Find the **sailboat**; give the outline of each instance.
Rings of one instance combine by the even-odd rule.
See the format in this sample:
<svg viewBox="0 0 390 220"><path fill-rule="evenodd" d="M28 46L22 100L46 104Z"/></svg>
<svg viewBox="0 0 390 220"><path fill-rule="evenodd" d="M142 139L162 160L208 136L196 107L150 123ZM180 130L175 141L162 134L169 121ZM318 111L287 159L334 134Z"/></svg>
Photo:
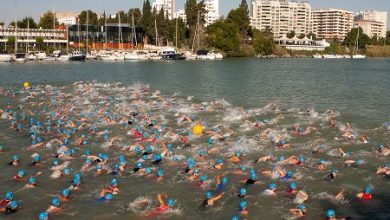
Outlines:
<svg viewBox="0 0 390 220"><path fill-rule="evenodd" d="M80 50L80 20L78 16L77 20L78 30L78 44L79 50L77 51L75 51L69 55L68 60L71 61L85 61L86 57L87 56L83 54ZM66 60L66 57L65 58Z"/></svg>
<svg viewBox="0 0 390 220"><path fill-rule="evenodd" d="M358 26L358 30L356 39L355 43L356 47L355 50L355 54L353 55L352 56L353 59L365 59L366 57L366 55L358 54L359 43L359 39L360 29Z"/></svg>
<svg viewBox="0 0 390 220"><path fill-rule="evenodd" d="M134 50L133 51L129 53L125 53L124 55L124 59L127 60L131 60L135 61L136 60L140 60L140 58L138 52L139 51ZM133 45L136 49L137 47L137 42L135 26L134 18L134 14L132 12L132 30L131 37Z"/></svg>

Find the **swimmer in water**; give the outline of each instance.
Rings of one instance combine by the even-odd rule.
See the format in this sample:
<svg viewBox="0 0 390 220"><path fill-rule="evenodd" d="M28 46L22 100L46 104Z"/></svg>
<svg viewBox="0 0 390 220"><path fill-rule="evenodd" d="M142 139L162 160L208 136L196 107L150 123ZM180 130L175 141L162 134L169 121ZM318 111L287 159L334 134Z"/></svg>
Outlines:
<svg viewBox="0 0 390 220"><path fill-rule="evenodd" d="M238 198L245 198L247 194L247 192L245 188L240 188L239 193L237 195Z"/></svg>
<svg viewBox="0 0 390 220"><path fill-rule="evenodd" d="M31 166L36 166L40 164L41 158L39 154L35 154L33 158L33 161L31 162L30 163Z"/></svg>
<svg viewBox="0 0 390 220"><path fill-rule="evenodd" d="M237 163L241 162L240 158L244 156L243 153L242 153L239 151L234 154L236 155L231 156L228 160L233 163Z"/></svg>
<svg viewBox="0 0 390 220"><path fill-rule="evenodd" d="M364 162L363 160L360 159L356 160L347 160L343 163L349 167L351 166L358 167L358 166L363 164Z"/></svg>
<svg viewBox="0 0 390 220"><path fill-rule="evenodd" d="M388 147L386 147L382 144L378 144L377 146L377 150L378 154L383 155L381 156L386 156L390 155L390 148Z"/></svg>
<svg viewBox="0 0 390 220"><path fill-rule="evenodd" d="M45 212L41 212L38 217L39 217L39 220L48 220L49 218L49 213Z"/></svg>
<svg viewBox="0 0 390 220"><path fill-rule="evenodd" d="M46 211L47 213L52 214L57 213L61 211L60 202L59 198L58 197L54 197L51 202L51 203L49 207Z"/></svg>
<svg viewBox="0 0 390 220"><path fill-rule="evenodd" d="M218 170L222 169L223 164L223 160L220 158L219 157L216 161L216 165L215 163L214 168Z"/></svg>
<svg viewBox="0 0 390 220"><path fill-rule="evenodd" d="M358 193L356 196L358 198L364 200L371 200L372 198L372 187L370 186L366 186L363 192Z"/></svg>
<svg viewBox="0 0 390 220"><path fill-rule="evenodd" d="M226 185L228 182L228 178L226 176L220 175L218 176L217 176L215 181L216 183L216 190L217 192L222 190Z"/></svg>
<svg viewBox="0 0 390 220"><path fill-rule="evenodd" d="M0 208L6 207L13 201L14 197L14 196L13 192L9 191L7 192L6 193L4 199L0 201Z"/></svg>
<svg viewBox="0 0 390 220"><path fill-rule="evenodd" d="M287 190L286 189L287 193L292 194L296 194L298 192L297 188L297 184L295 182L291 182L289 185L288 189Z"/></svg>
<svg viewBox="0 0 390 220"><path fill-rule="evenodd" d="M19 162L19 156L17 155L13 155L12 157L12 161L7 164L10 166L18 166Z"/></svg>
<svg viewBox="0 0 390 220"><path fill-rule="evenodd" d="M212 206L214 205L216 201L220 200L224 195L225 194L224 192L216 196L213 196L212 192L211 191L207 191L205 194L205 200L203 202L202 206L205 207Z"/></svg>
<svg viewBox="0 0 390 220"><path fill-rule="evenodd" d="M329 174L331 180L335 179L337 176L339 172L338 170L333 168L333 170L332 168Z"/></svg>
<svg viewBox="0 0 390 220"><path fill-rule="evenodd" d="M247 209L247 202L245 201L241 201L239 207L239 212L241 216L245 216L249 215L249 211Z"/></svg>
<svg viewBox="0 0 390 220"><path fill-rule="evenodd" d="M99 194L100 197L104 197L105 194L109 193L115 195L117 195L119 192L118 183L116 179L112 179L110 185L110 186L104 188L104 190L103 188Z"/></svg>
<svg viewBox="0 0 390 220"><path fill-rule="evenodd" d="M264 190L262 194L265 195L272 196L276 196L277 185L275 183L271 183L267 186L269 187L265 190Z"/></svg>
<svg viewBox="0 0 390 220"><path fill-rule="evenodd" d="M329 220L351 220L351 218L350 217L342 218L336 218L336 215L334 210L330 209L328 209L326 213L326 219Z"/></svg>
<svg viewBox="0 0 390 220"><path fill-rule="evenodd" d="M308 199L309 199L309 197L307 193L306 194L305 190L301 189L303 190L299 190L295 197L294 202L299 204L302 203Z"/></svg>
<svg viewBox="0 0 390 220"><path fill-rule="evenodd" d="M272 155L269 155L261 157L254 162L256 163L265 162L273 159L273 156Z"/></svg>
<svg viewBox="0 0 390 220"><path fill-rule="evenodd" d="M2 212L8 215L9 214L15 213L18 209L18 202L16 200L12 200L14 201L9 202L7 206L0 206L0 212Z"/></svg>
<svg viewBox="0 0 390 220"><path fill-rule="evenodd" d="M167 199L167 195L164 193L159 193L161 194L157 194L157 199L159 203L159 207L158 207L151 211L148 215L148 217L153 217L157 215L162 214L170 209L174 206L175 202L173 199Z"/></svg>
<svg viewBox="0 0 390 220"><path fill-rule="evenodd" d="M25 171L23 170L19 170L17 174L18 175L13 176L13 179L17 181L19 181L23 180L23 179L25 176Z"/></svg>
<svg viewBox="0 0 390 220"><path fill-rule="evenodd" d="M255 172L251 172L250 175L251 176L247 179L242 181L241 182L247 185L251 185L256 183L257 181L257 176Z"/></svg>
<svg viewBox="0 0 390 220"><path fill-rule="evenodd" d="M378 168L376 173L380 175L390 176L390 163L388 164L387 164L384 166Z"/></svg>
<svg viewBox="0 0 390 220"><path fill-rule="evenodd" d="M307 212L307 210L304 204L300 204L295 208L289 209L289 211L291 214L292 215L295 217L300 217L298 218L305 216L305 215Z"/></svg>
<svg viewBox="0 0 390 220"><path fill-rule="evenodd" d="M319 170L325 170L326 168L326 161L325 160L321 158L318 165L317 165L316 169Z"/></svg>
<svg viewBox="0 0 390 220"><path fill-rule="evenodd" d="M66 189L63 189L58 197L60 201L60 202L64 203L62 202L68 202L69 200L70 194L70 190L68 188L64 188Z"/></svg>

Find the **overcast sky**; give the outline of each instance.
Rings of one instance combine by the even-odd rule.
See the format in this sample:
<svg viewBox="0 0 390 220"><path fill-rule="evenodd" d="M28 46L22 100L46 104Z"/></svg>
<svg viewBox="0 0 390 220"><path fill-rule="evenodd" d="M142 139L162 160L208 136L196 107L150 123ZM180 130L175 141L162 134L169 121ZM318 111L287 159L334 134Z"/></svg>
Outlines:
<svg viewBox="0 0 390 220"><path fill-rule="evenodd" d="M14 19L16 11L17 17L31 16L37 19L42 12L55 8L56 11L73 11L77 12L86 9L90 9L101 12L105 10L107 13L115 12L119 10L126 10L132 7L137 7L141 8L144 0L0 0L1 5L0 20L1 21L8 23ZM362 10L381 10L390 11L390 0L308 0L313 8L340 8L356 12ZM241 0L220 0L220 13L225 16L229 10L238 6ZM176 10L183 9L185 0L176 0ZM252 0L248 0L249 3ZM149 1L154 2L154 0Z"/></svg>

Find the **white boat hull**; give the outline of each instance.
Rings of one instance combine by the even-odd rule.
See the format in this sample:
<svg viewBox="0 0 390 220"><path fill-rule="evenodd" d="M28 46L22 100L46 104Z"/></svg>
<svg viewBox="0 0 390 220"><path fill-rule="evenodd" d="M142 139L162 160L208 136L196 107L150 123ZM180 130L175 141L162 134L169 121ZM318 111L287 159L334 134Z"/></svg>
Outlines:
<svg viewBox="0 0 390 220"><path fill-rule="evenodd" d="M357 55L353 55L352 58L355 59L365 59L366 57L366 55L365 55L355 54Z"/></svg>
<svg viewBox="0 0 390 220"><path fill-rule="evenodd" d="M12 60L12 56L7 54L0 54L0 62L11 62Z"/></svg>

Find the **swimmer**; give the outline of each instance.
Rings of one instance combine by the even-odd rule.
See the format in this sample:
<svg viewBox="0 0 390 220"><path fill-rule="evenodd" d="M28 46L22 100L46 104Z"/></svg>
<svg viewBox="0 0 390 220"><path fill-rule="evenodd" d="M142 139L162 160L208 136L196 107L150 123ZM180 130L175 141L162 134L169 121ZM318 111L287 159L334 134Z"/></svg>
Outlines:
<svg viewBox="0 0 390 220"><path fill-rule="evenodd" d="M390 155L390 148L386 147L382 144L378 144L377 146L377 150L378 154L385 156L386 156Z"/></svg>
<svg viewBox="0 0 390 220"><path fill-rule="evenodd" d="M48 220L49 218L49 213L45 212L41 212L38 217L39 217L39 220Z"/></svg>
<svg viewBox="0 0 390 220"><path fill-rule="evenodd" d="M8 215L9 214L15 213L18 209L18 202L16 200L12 200L14 201L9 202L7 206L3 207L4 206L0 206L0 212L2 212Z"/></svg>
<svg viewBox="0 0 390 220"><path fill-rule="evenodd" d="M339 172L338 170L333 168L333 170L332 168L329 174L331 180L335 179L337 176Z"/></svg>
<svg viewBox="0 0 390 220"><path fill-rule="evenodd" d="M60 201L60 202L64 203L62 202L67 202L69 201L70 191L68 188L64 188L66 189L63 189L58 197Z"/></svg>
<svg viewBox="0 0 390 220"><path fill-rule="evenodd" d="M165 193L161 193L157 195L157 199L159 203L159 207L156 208L150 212L149 211L148 217L153 217L157 215L161 214L167 211L173 207L175 203L176 202L172 199L167 199L167 195Z"/></svg>
<svg viewBox="0 0 390 220"><path fill-rule="evenodd" d="M218 170L222 169L223 164L223 160L220 158L219 157L216 161L216 165L215 163L214 168Z"/></svg>
<svg viewBox="0 0 390 220"><path fill-rule="evenodd" d="M58 197L54 197L51 202L51 203L49 207L46 211L47 213L52 214L57 213L61 211L60 203L60 199L59 201Z"/></svg>
<svg viewBox="0 0 390 220"><path fill-rule="evenodd" d="M0 201L0 208L7 207L10 203L11 202L13 201L14 197L14 196L13 192L9 191L7 192L6 193L4 199Z"/></svg>
<svg viewBox="0 0 390 220"><path fill-rule="evenodd" d="M252 172L251 171L250 177L248 179L241 181L243 183L247 185L251 185L256 183L257 181L257 177L256 173Z"/></svg>
<svg viewBox="0 0 390 220"><path fill-rule="evenodd" d="M288 189L287 190L286 189L287 193L292 194L296 194L298 192L296 183L295 182L291 182L289 185Z"/></svg>
<svg viewBox="0 0 390 220"><path fill-rule="evenodd" d="M283 164L294 165L302 165L304 163L305 159L303 156L295 157L297 156L292 156L282 161L279 162Z"/></svg>
<svg viewBox="0 0 390 220"><path fill-rule="evenodd" d="M261 157L254 162L256 163L265 162L273 159L273 156L272 155L269 155Z"/></svg>
<svg viewBox="0 0 390 220"><path fill-rule="evenodd" d="M272 196L276 196L276 192L275 192L277 189L277 185L275 183L271 183L267 186L269 187L261 193L264 195Z"/></svg>
<svg viewBox="0 0 390 220"><path fill-rule="evenodd" d="M205 200L203 202L202 206L205 207L212 206L216 203L215 202L221 199L225 193L224 192L216 196L213 196L212 192L211 191L207 191L205 194Z"/></svg>
<svg viewBox="0 0 390 220"><path fill-rule="evenodd" d="M364 200L371 200L372 198L372 187L370 186L366 186L363 192L358 193L356 196L358 198Z"/></svg>
<svg viewBox="0 0 390 220"><path fill-rule="evenodd" d="M329 220L351 220L351 218L350 217L342 218L336 218L336 215L334 210L330 209L328 211L327 209L326 215L326 219Z"/></svg>
<svg viewBox="0 0 390 220"><path fill-rule="evenodd" d="M364 163L364 161L360 159L358 160L347 160L343 163L345 164L349 167L352 166L357 167L362 164Z"/></svg>
<svg viewBox="0 0 390 220"><path fill-rule="evenodd" d="M225 176L222 177L222 175L218 175L220 176L217 176L215 181L216 183L216 190L217 192L222 190L226 185L228 182L228 178Z"/></svg>
<svg viewBox="0 0 390 220"><path fill-rule="evenodd" d="M12 157L12 161L7 164L10 166L18 166L19 162L19 156L17 155L13 155Z"/></svg>
<svg viewBox="0 0 390 220"><path fill-rule="evenodd" d="M245 188L240 188L239 193L237 195L238 198L245 198L247 194L247 192Z"/></svg>
<svg viewBox="0 0 390 220"><path fill-rule="evenodd" d="M35 154L33 157L33 161L29 164L32 166L35 166L40 164L40 162L41 158L39 154Z"/></svg>
<svg viewBox="0 0 390 220"><path fill-rule="evenodd" d="M298 218L305 216L305 215L307 212L307 210L304 204L300 204L296 207L298 208L289 209L289 211L291 214L292 215L295 217L300 217Z"/></svg>
<svg viewBox="0 0 390 220"><path fill-rule="evenodd" d="M247 203L246 201L242 201L240 202L239 211L240 215L245 216L249 215L249 213L247 209Z"/></svg>
<svg viewBox="0 0 390 220"><path fill-rule="evenodd" d="M296 195L295 200L294 198L294 203L300 204L307 200L308 198L309 200L309 197L307 193L306 194L305 190L302 189L301 191L300 189Z"/></svg>
<svg viewBox="0 0 390 220"><path fill-rule="evenodd" d="M387 165L378 168L376 173L380 175L390 176L390 164L385 164Z"/></svg>
<svg viewBox="0 0 390 220"><path fill-rule="evenodd" d="M104 188L104 190L103 188L99 194L100 197L105 197L103 196L107 193L110 193L114 195L117 195L119 192L118 183L116 179L112 179L110 185L110 186Z"/></svg>
<svg viewBox="0 0 390 220"><path fill-rule="evenodd" d="M13 176L13 179L17 181L19 181L23 180L23 179L25 176L25 171L23 170L19 170L17 174L18 175Z"/></svg>
<svg viewBox="0 0 390 220"><path fill-rule="evenodd" d="M241 157L244 155L242 153L238 151L238 152L235 153L235 155L231 156L228 160L233 163L239 163L241 161L240 158Z"/></svg>
<svg viewBox="0 0 390 220"><path fill-rule="evenodd" d="M325 160L321 158L318 165L317 165L316 169L319 170L325 170L326 168L326 161Z"/></svg>

